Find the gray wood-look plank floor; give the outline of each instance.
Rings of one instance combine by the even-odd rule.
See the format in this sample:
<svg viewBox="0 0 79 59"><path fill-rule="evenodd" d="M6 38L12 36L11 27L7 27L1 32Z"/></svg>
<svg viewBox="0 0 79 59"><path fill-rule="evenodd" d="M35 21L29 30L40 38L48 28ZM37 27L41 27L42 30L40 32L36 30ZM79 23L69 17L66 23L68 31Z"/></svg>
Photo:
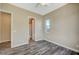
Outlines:
<svg viewBox="0 0 79 59"><path fill-rule="evenodd" d="M63 47L57 45L44 40L40 40L42 41L33 42L30 44L25 45L14 48L9 48L4 50L0 50L0 55L68 55L75 54L76 56L77 53Z"/></svg>

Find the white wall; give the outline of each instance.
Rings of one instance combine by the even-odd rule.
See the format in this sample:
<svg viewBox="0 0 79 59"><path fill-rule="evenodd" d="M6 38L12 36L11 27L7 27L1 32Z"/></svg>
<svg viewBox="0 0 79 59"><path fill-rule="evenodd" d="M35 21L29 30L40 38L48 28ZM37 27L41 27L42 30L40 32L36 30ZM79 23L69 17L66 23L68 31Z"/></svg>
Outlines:
<svg viewBox="0 0 79 59"><path fill-rule="evenodd" d="M44 16L46 17L50 17L51 19L51 23L52 21L51 25L52 25L50 30L49 33L46 33L44 30L44 34L45 40L49 41L53 43L56 43L57 44L65 47L73 50L79 52L79 29L78 31L79 27L79 4L70 4L66 5L50 13Z"/></svg>
<svg viewBox="0 0 79 59"><path fill-rule="evenodd" d="M40 26L35 30L37 33L35 34L38 34L38 38L37 35L35 40L40 39L42 39L42 37L40 37L42 34L42 32L39 34L41 26L41 24L42 16L39 15L28 11L14 6L7 4L3 3L5 4L2 4L2 8L0 9L8 11L12 13L11 27L11 47L16 47L21 45L28 44L29 38L29 18L27 17L31 16L36 18L36 22L35 20L36 24L36 26ZM39 21L39 25L38 23ZM37 31L37 30L38 30L39 31Z"/></svg>
<svg viewBox="0 0 79 59"><path fill-rule="evenodd" d="M44 19L41 17L41 19L40 18L38 18L38 21L35 22L35 39L36 41L43 40L43 29L42 29L42 20ZM37 19L36 19L37 20ZM40 21L41 20L41 21Z"/></svg>

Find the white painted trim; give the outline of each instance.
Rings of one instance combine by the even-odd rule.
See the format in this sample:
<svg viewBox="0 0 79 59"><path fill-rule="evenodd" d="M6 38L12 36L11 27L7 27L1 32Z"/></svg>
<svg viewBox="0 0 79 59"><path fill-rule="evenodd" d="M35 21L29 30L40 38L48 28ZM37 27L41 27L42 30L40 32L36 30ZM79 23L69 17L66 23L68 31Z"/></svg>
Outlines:
<svg viewBox="0 0 79 59"><path fill-rule="evenodd" d="M20 46L27 45L27 43L22 43L24 44L20 44L12 46L11 48L19 47Z"/></svg>
<svg viewBox="0 0 79 59"><path fill-rule="evenodd" d="M0 9L0 11L12 14L12 12L6 10Z"/></svg>
<svg viewBox="0 0 79 59"><path fill-rule="evenodd" d="M0 11L8 13L12 14L11 15L11 49L12 47L12 46L13 34L12 30L13 28L12 29L13 25L13 12L8 11L1 9L0 10Z"/></svg>
<svg viewBox="0 0 79 59"><path fill-rule="evenodd" d="M34 16L28 16L28 20L30 20L30 18L34 18L35 22L35 24L36 24L36 17ZM35 29L34 32L35 30L34 36L36 33L36 25L35 25ZM28 32L29 37L30 37L30 33ZM29 30L30 30L30 29L29 28ZM35 37L36 37L36 36L35 35ZM35 40L36 42L36 39Z"/></svg>
<svg viewBox="0 0 79 59"><path fill-rule="evenodd" d="M77 52L79 52L79 50L77 50L73 48L68 47L65 45L63 45L59 43L52 41L51 41L47 39L48 40L45 39L43 39L47 41L55 44L63 47L71 50Z"/></svg>
<svg viewBox="0 0 79 59"><path fill-rule="evenodd" d="M26 8L25 5L23 7L19 5L12 3L10 3L10 4L20 8L23 9L27 10L34 13L38 14L43 16L48 14L49 13L54 11L59 8L63 7L65 5L69 3L64 3L58 6L56 6L53 8L51 9L53 10L47 10L49 11L42 12L42 9L41 12L36 10L32 8L30 9L31 8ZM50 8L51 8L51 7L50 6Z"/></svg>

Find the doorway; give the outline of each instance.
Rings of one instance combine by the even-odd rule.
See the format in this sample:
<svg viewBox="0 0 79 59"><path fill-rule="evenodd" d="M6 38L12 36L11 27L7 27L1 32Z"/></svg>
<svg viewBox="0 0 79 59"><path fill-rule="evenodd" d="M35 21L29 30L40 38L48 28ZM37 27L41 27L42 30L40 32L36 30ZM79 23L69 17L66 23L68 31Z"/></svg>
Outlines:
<svg viewBox="0 0 79 59"><path fill-rule="evenodd" d="M35 18L31 18L33 17L29 18L29 35L30 39L29 37L29 43L31 43L35 41Z"/></svg>
<svg viewBox="0 0 79 59"><path fill-rule="evenodd" d="M11 48L11 14L9 13L4 12L0 11L0 50L5 50L3 49Z"/></svg>

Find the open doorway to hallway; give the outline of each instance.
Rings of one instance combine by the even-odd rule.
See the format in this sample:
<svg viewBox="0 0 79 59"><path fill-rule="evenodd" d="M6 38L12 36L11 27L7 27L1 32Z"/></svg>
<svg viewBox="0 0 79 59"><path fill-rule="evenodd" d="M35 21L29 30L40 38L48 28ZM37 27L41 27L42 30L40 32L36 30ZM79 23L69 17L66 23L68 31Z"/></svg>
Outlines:
<svg viewBox="0 0 79 59"><path fill-rule="evenodd" d="M35 18L31 17L29 19L29 35L30 39L29 37L29 43L36 41L35 40Z"/></svg>
<svg viewBox="0 0 79 59"><path fill-rule="evenodd" d="M3 49L11 48L11 14L9 13L4 12L0 11L0 50L5 50Z"/></svg>

